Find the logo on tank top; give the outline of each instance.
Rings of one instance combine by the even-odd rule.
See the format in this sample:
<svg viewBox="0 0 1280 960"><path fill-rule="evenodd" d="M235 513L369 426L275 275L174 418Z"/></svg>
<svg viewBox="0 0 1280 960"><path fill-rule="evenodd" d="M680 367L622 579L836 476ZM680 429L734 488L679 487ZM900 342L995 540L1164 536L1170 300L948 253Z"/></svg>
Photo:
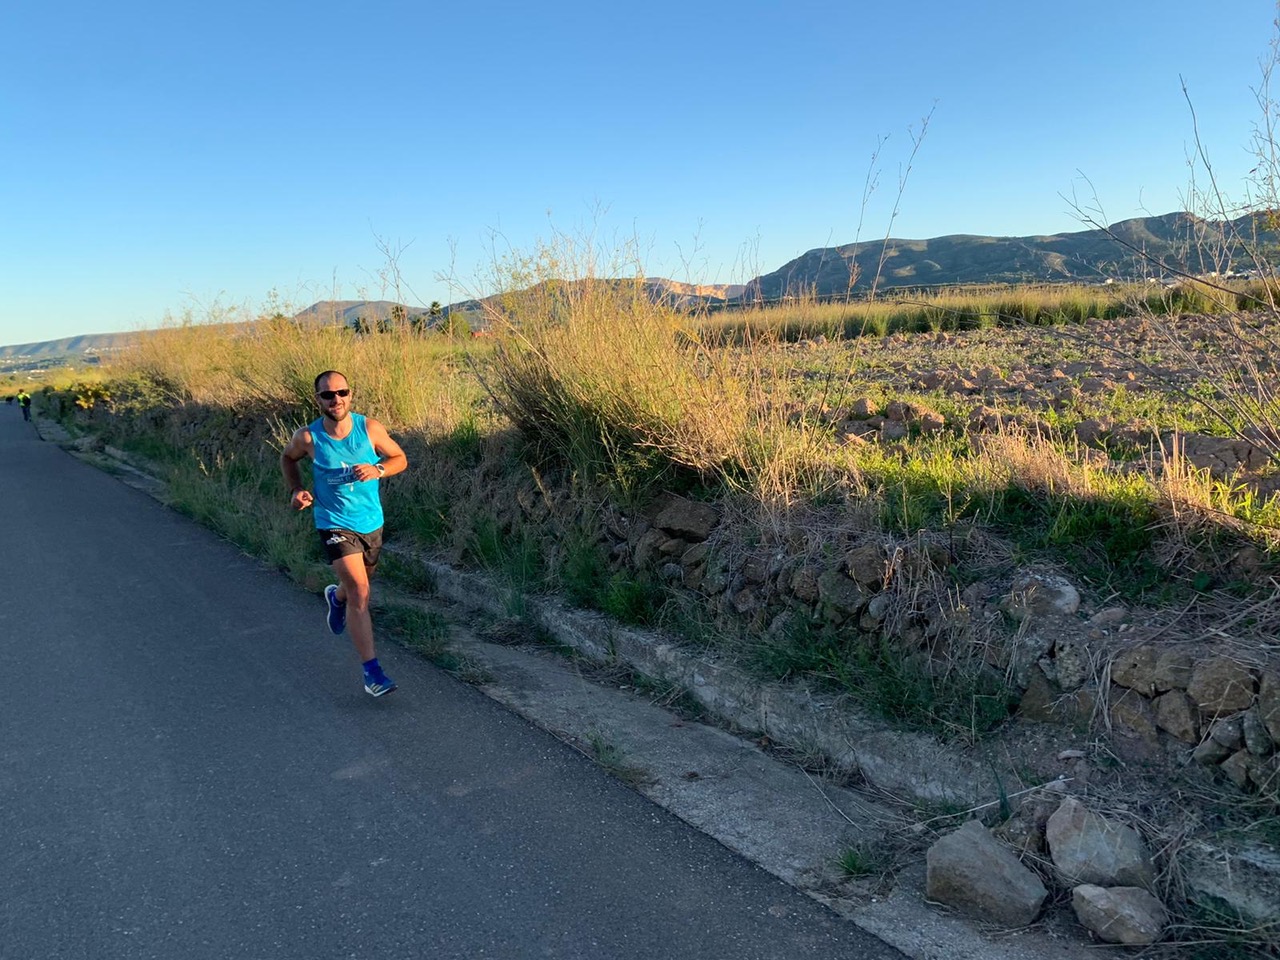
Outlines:
<svg viewBox="0 0 1280 960"><path fill-rule="evenodd" d="M348 465L345 461L340 462L342 470L336 471L327 478L329 486L338 486L345 485L350 486L357 482L354 473L354 465Z"/></svg>

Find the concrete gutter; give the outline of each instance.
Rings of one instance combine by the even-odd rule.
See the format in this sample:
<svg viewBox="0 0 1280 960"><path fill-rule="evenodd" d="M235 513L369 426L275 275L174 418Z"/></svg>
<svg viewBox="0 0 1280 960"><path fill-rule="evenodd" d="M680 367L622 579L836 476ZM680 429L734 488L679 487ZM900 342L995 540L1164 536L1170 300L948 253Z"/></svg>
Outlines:
<svg viewBox="0 0 1280 960"><path fill-rule="evenodd" d="M647 676L682 688L721 723L823 757L844 776L859 776L886 794L914 802L967 808L999 804L999 788L990 766L950 751L931 736L896 730L859 709L847 698L822 695L800 684L765 683L719 657L686 648L660 633L620 625L599 614L570 607L552 597L519 596L522 617L577 653L599 663L621 663ZM406 549L388 546L388 553L434 581L439 597L499 617L508 615L517 597L481 576L449 567Z"/></svg>

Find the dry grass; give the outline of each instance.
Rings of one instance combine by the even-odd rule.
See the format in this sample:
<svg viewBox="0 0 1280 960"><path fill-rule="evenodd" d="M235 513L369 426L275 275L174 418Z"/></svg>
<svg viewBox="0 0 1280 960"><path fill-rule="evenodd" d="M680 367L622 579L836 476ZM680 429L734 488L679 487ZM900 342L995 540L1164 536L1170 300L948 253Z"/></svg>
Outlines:
<svg viewBox="0 0 1280 960"><path fill-rule="evenodd" d="M1028 549L1049 551L1105 580L1140 559L1196 567L1202 540L1221 531L1270 545L1269 534L1251 522L1271 515L1247 488L1212 481L1173 456L1136 469L1042 429L1009 428L979 436L952 429L891 444L846 442L825 412L866 393L847 357L831 353L808 370L794 349L778 349L792 308L756 314L761 332L726 346L704 335L713 320L651 301L641 281L600 280L590 256L575 265L563 251L543 251L510 271L510 290L487 302L494 337L461 341L404 327L358 335L339 327L304 326L276 317L241 326L185 323L147 337L112 372L160 387L169 402L235 417L267 417L275 444L312 415L312 377L321 369L342 369L354 383L360 409L381 419L412 448L421 467L397 485L388 506L431 543L452 542L461 555L497 534L477 527L473 514L486 508L471 495L477 471L491 481L521 458L565 463L580 483L600 484L632 504L663 487L730 496L742 521L777 540L813 506L841 511L896 537L972 524L1024 540ZM211 438L205 466L247 457L273 470L274 450L236 450L237 437ZM1001 311L1011 294L1005 300L969 303L969 312ZM876 387L886 399L897 395L891 379ZM572 269L571 281L537 273ZM1149 564L1147 586L1162 579ZM252 430L238 442L262 442Z"/></svg>

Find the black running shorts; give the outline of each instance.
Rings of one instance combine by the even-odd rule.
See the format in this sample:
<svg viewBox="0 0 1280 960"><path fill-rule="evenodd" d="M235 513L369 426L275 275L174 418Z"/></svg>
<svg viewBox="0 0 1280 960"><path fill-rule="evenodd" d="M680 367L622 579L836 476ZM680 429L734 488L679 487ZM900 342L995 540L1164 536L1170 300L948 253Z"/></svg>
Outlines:
<svg viewBox="0 0 1280 960"><path fill-rule="evenodd" d="M327 560L331 564L341 557L359 553L363 554L365 567L372 570L378 563L382 546L383 527L369 533L363 534L343 529L322 529L317 531Z"/></svg>

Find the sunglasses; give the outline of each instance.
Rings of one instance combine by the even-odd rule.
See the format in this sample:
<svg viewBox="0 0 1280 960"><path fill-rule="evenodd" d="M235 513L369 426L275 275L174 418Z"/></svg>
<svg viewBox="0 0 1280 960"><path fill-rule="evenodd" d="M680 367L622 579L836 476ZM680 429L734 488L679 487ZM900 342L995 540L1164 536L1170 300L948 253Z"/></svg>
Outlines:
<svg viewBox="0 0 1280 960"><path fill-rule="evenodd" d="M333 390L321 390L316 393L322 399L328 401L332 400L336 397L340 397L344 398L350 395L351 391L348 388Z"/></svg>

